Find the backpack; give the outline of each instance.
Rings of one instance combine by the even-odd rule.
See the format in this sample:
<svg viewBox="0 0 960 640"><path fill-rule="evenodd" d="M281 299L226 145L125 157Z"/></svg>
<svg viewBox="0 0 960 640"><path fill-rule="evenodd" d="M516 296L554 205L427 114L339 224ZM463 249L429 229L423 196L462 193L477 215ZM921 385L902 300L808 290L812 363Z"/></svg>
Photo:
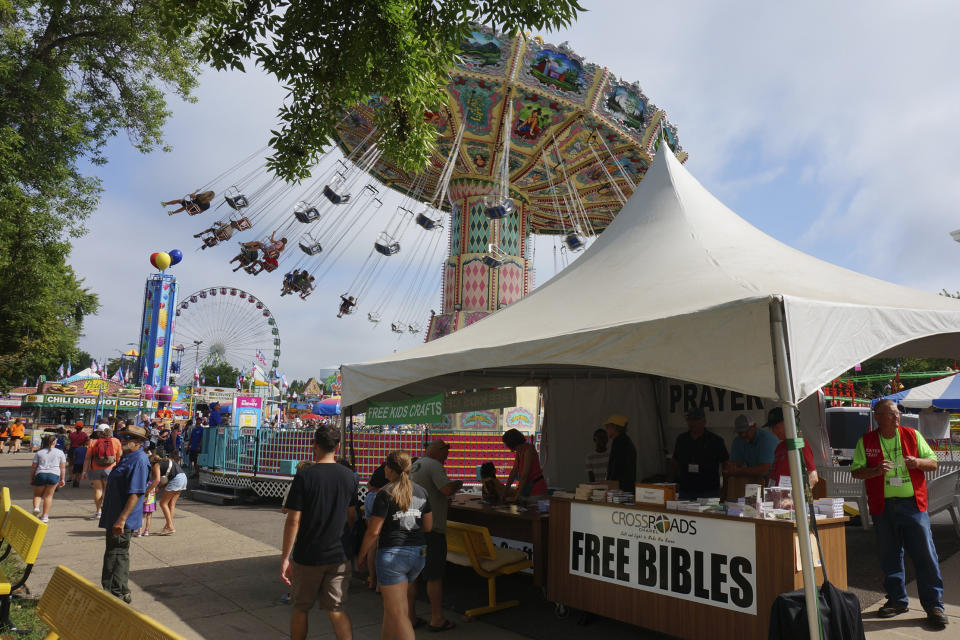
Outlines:
<svg viewBox="0 0 960 640"><path fill-rule="evenodd" d="M93 452L93 462L101 467L108 467L116 463L116 458L113 454L114 450L112 439L106 438L99 438Z"/></svg>

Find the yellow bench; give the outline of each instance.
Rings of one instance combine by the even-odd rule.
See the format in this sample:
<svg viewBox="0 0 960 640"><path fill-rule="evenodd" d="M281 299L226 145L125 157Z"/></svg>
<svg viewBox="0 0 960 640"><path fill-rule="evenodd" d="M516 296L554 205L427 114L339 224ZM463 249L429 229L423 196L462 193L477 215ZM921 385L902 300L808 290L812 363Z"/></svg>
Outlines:
<svg viewBox="0 0 960 640"><path fill-rule="evenodd" d="M36 613L49 627L50 631L45 640L171 640L184 640L182 636L169 629L67 568L58 565L37 606Z"/></svg>
<svg viewBox="0 0 960 640"><path fill-rule="evenodd" d="M532 567L532 563L521 550L499 549L493 544L488 528L480 526L448 521L446 527L446 535L448 551L447 560L455 564L472 567L474 571L488 580L488 605L467 610L465 615L472 617L516 606L519 601L496 602L496 576L512 574Z"/></svg>
<svg viewBox="0 0 960 640"><path fill-rule="evenodd" d="M9 488L3 486L0 490L0 527L1 529L12 504Z"/></svg>
<svg viewBox="0 0 960 640"><path fill-rule="evenodd" d="M6 515L0 528L0 539L6 544L6 548L0 558L1 562L14 550L26 566L22 575L16 582L12 582L10 576L0 576L0 630L9 631L18 631L10 619L10 611L13 592L24 586L31 572L46 533L47 524L13 504Z"/></svg>

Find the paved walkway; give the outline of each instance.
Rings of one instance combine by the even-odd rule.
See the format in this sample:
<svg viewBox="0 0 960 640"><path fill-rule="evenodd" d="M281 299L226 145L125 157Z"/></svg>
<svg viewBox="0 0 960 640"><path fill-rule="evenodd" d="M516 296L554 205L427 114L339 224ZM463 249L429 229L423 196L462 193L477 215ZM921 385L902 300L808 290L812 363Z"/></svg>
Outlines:
<svg viewBox="0 0 960 640"><path fill-rule="evenodd" d="M134 538L131 550L131 588L134 606L189 639L279 640L288 637L290 607L279 602L279 548L225 527L177 506L176 535ZM68 487L57 491L46 537L28 585L33 593L42 593L57 564L64 564L99 585L104 545L103 532L91 518L93 512L92 489ZM382 608L380 597L356 585L351 591L347 606L357 640L380 638ZM28 485L30 454L0 455L0 484L10 488L13 502L30 511L32 491ZM479 622L461 624L455 632L457 639L489 638L518 639L522 637ZM310 638L334 638L325 614L314 610L310 619ZM278 515L273 523L279 545L283 519ZM158 532L164 523L158 510L151 527ZM438 637L421 628L418 638ZM426 603L420 603L421 615L429 611ZM460 616L451 611L448 616L457 621Z"/></svg>
<svg viewBox="0 0 960 640"><path fill-rule="evenodd" d="M274 640L288 637L289 606L280 603L279 544L283 519L270 508L257 513L235 508L193 504L181 499L177 512L175 536L135 538L131 549L131 584L133 606L190 639L231 637L240 640ZM99 585L103 548L103 532L92 519L92 489L68 487L57 492L48 532L29 584L33 593L41 593L57 564L64 564ZM911 612L888 621L874 617L880 602L864 611L865 627L871 640L922 638L960 638L960 554L956 554L942 564L950 626L943 632L930 631L922 625L923 613L916 598L916 587L911 584ZM458 639L511 640L526 637L545 637L556 640L602 634L606 624L580 628L571 620L556 621L547 602L522 607L522 615L542 618L538 632L523 636L482 621L463 624L445 637ZM382 608L380 597L355 584L347 605L357 639L379 639ZM30 511L32 491L27 484L31 455L22 454L14 456L0 455L0 485L9 486L14 503ZM310 638L333 638L331 628L323 612L312 611ZM643 631L612 623L610 638L622 631L631 638L653 637ZM152 529L159 531L163 524L162 514L156 513ZM224 526L203 515L214 512L228 516L217 518ZM421 638L438 638L422 628L416 635ZM422 601L418 606L421 615L427 614L428 606ZM449 619L459 621L459 613L448 611ZM490 615L489 622L498 622L495 614Z"/></svg>

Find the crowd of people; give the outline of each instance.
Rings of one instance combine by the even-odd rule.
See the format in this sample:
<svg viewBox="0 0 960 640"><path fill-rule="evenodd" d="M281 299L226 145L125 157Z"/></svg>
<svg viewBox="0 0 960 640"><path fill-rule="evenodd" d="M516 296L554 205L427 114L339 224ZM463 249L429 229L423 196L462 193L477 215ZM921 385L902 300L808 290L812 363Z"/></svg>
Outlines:
<svg viewBox="0 0 960 640"><path fill-rule="evenodd" d="M333 424L317 426L313 442L313 459L300 464L283 504L286 519L282 541L281 578L291 589L288 600L292 604L291 637L295 640L307 637L309 612L315 604L327 612L338 639L352 638L350 620L344 607L351 570L366 571L368 587L382 594L384 613L382 637L410 640L421 626L432 632L450 631L457 626L443 615L443 579L447 561L446 526L449 499L463 488L463 481L451 481L444 468L451 446L439 438L428 443L419 459L402 450L391 451L369 479L364 504L359 505L357 474L336 457L340 444L340 430ZM502 435L503 444L514 453L514 463L505 483L498 482L492 462L483 467L493 473L495 500L533 501L548 492L536 449L519 430L512 429ZM423 583L430 606L430 618L420 618L415 611L418 583Z"/></svg>
<svg viewBox="0 0 960 640"><path fill-rule="evenodd" d="M187 487L187 469L191 460L195 466L202 449L203 423L188 421L184 426L145 421L141 424L126 423L123 419L104 419L90 431L82 421L77 421L69 434L62 425L43 434L30 469L30 483L33 489L33 512L42 521L48 524L56 490L68 486L79 487L82 480L89 480L93 491L94 514L90 517L105 531L105 550L101 581L104 589L129 603L132 598L127 584L129 573L129 547L131 538L153 535L169 536L175 533L175 515L178 498ZM7 444L16 452L23 434L16 429L7 429ZM151 532L152 514L159 508L165 522L159 531Z"/></svg>

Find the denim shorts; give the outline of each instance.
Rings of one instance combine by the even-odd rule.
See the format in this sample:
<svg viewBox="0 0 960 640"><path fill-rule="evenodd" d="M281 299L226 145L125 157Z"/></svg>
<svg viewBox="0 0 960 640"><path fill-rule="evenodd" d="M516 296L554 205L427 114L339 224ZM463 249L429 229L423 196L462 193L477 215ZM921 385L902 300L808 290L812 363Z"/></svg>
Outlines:
<svg viewBox="0 0 960 640"><path fill-rule="evenodd" d="M187 487L187 478L185 473L181 472L171 479L164 488L167 491L184 491Z"/></svg>
<svg viewBox="0 0 960 640"><path fill-rule="evenodd" d="M61 477L57 474L47 473L35 473L32 484L35 486L58 485Z"/></svg>
<svg viewBox="0 0 960 640"><path fill-rule="evenodd" d="M414 582L424 567L426 559L426 546L400 546L400 547L379 548L376 555L376 572L378 584L388 586L398 584L405 581Z"/></svg>

